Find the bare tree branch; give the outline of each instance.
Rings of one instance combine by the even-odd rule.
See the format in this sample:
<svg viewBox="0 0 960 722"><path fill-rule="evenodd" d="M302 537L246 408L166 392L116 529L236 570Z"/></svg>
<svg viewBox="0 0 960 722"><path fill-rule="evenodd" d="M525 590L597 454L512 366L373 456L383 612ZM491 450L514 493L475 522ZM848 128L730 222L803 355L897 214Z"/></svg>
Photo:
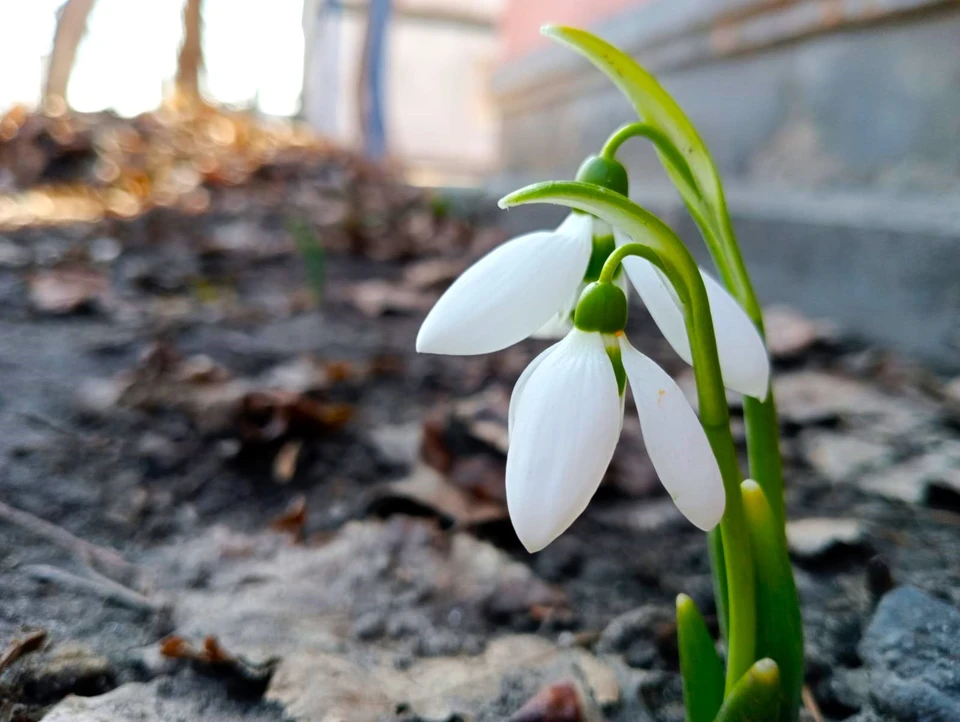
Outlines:
<svg viewBox="0 0 960 722"><path fill-rule="evenodd" d="M78 46L86 31L87 20L95 0L68 0L62 10L57 25L50 61L48 68L44 96L45 103L56 99L65 104L67 87L75 60Z"/></svg>
<svg viewBox="0 0 960 722"><path fill-rule="evenodd" d="M201 8L202 0L187 0L184 8L183 17L184 35L178 59L178 64L176 78L176 90L181 99L187 102L196 103L200 102L199 79L200 70L203 66Z"/></svg>

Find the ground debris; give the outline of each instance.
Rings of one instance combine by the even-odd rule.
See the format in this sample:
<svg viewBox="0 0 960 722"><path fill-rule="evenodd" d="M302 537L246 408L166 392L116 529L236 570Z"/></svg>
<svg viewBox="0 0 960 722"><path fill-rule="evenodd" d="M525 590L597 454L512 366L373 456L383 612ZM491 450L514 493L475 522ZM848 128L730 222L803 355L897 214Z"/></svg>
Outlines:
<svg viewBox="0 0 960 722"><path fill-rule="evenodd" d="M511 716L507 722L586 722L589 718L588 713L584 708L584 701L576 685L572 682L565 681L552 684L542 689Z"/></svg>
<svg viewBox="0 0 960 722"><path fill-rule="evenodd" d="M31 307L38 312L47 314L58 315L94 310L104 306L109 300L109 281L103 273L89 268L69 266L35 272L28 277L28 291Z"/></svg>
<svg viewBox="0 0 960 722"><path fill-rule="evenodd" d="M27 653L35 651L43 644L47 637L47 632L43 630L35 630L13 640L0 652L0 674Z"/></svg>
<svg viewBox="0 0 960 722"><path fill-rule="evenodd" d="M582 649L561 649L546 640L530 635L516 635L494 639L480 656L460 656L418 660L405 669L398 669L386 660L353 662L339 655L321 652L306 652L284 660L268 693L269 697L282 703L295 720L338 719L337 715L352 722L376 722L400 709L426 719L449 719L453 716L472 716L491 700L497 698L504 678L522 676L529 695L542 686L573 678L581 680L586 694L595 699L598 705L609 708L619 704L621 692L616 675L604 662Z"/></svg>
<svg viewBox="0 0 960 722"><path fill-rule="evenodd" d="M185 639L176 635L171 635L160 641L160 652L164 657L191 662L198 671L224 681L230 694L236 697L254 699L262 697L268 686L279 660L272 658L260 663L254 663L241 656L231 654L222 647L214 636L205 636L202 648L196 649Z"/></svg>
<svg viewBox="0 0 960 722"><path fill-rule="evenodd" d="M304 537L308 514L306 497L299 495L290 504L285 512L273 520L270 525L271 529L278 532L290 534L296 542L302 541Z"/></svg>

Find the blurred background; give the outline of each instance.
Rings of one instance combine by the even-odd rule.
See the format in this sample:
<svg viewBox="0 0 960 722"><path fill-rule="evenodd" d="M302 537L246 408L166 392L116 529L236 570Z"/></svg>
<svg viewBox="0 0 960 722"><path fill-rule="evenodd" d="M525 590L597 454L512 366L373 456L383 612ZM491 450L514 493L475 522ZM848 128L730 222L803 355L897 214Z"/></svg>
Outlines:
<svg viewBox="0 0 960 722"><path fill-rule="evenodd" d="M960 350L960 292L954 278L960 220L960 7L952 0L784 0L599 0L277 0L267 10L258 0L189 2L158 0L135 5L120 0L1 0L0 59L8 70L0 81L0 112L45 106L89 113L107 110L127 118L158 108L175 93L178 77L220 107L249 110L264 118L297 118L326 141L388 163L412 183L432 187L485 189L490 196L534 180L568 176L633 111L604 78L573 54L544 42L537 30L544 21L589 27L633 54L662 79L703 133L729 187L730 204L763 297L836 318L869 336L951 368ZM693 233L652 152L640 142L625 148L636 199L664 215L686 235ZM557 215L517 212L503 217L509 232L552 221ZM197 26L195 68L177 65L186 24ZM9 167L0 169L0 190L11 186Z"/></svg>
<svg viewBox="0 0 960 722"><path fill-rule="evenodd" d="M724 177L732 218L764 309L787 481L788 541L803 605L808 664L807 719L852 722L916 719L917 709L960 720L956 643L960 628L960 40L960 2L923 0L0 0L0 722L126 719L276 722L283 720L545 722L559 718L593 722L683 722L684 712L674 623L676 594L689 593L718 632L704 536L682 518L657 480L630 397L616 455L588 509L563 537L536 556L524 552L509 522L504 484L510 390L546 341L529 339L498 353L467 357L417 354L414 340L425 314L464 268L514 234L558 224L565 210L548 206L499 211L496 198L528 182L567 177L635 112L599 71L538 34L547 22L585 26L634 55L663 81L700 129ZM649 147L636 139L622 148L634 199L663 216L708 268L702 242ZM695 380L636 301L626 333L696 400ZM742 400L731 394L731 430L746 469ZM894 598L881 614L875 605L896 585L918 587Z"/></svg>

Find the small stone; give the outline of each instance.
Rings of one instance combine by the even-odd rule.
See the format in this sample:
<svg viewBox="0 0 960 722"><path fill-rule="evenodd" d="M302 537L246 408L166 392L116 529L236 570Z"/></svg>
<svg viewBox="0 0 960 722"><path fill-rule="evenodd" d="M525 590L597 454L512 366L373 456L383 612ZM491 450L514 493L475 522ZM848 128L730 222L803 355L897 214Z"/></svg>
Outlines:
<svg viewBox="0 0 960 722"><path fill-rule="evenodd" d="M856 548L865 546L865 528L859 520L850 518L808 518L787 522L786 531L789 550L797 558L808 560L819 559L839 547Z"/></svg>
<svg viewBox="0 0 960 722"><path fill-rule="evenodd" d="M873 705L879 711L899 720L922 722L948 722L960 719L960 651L956 645L960 635L960 611L914 587L909 586L896 589L883 598L863 636L859 649L860 655L871 674L870 692Z"/></svg>

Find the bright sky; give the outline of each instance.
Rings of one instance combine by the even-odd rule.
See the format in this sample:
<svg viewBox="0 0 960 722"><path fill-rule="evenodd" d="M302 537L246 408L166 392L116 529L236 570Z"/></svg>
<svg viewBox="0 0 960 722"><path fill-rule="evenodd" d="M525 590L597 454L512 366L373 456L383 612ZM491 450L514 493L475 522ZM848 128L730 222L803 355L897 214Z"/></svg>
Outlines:
<svg viewBox="0 0 960 722"><path fill-rule="evenodd" d="M67 93L69 103L80 112L111 108L123 115L132 115L158 107L164 88L175 74L180 38L183 0L96 0L88 25L88 32L80 45ZM292 115L298 111L303 69L302 0L204 0L205 89L211 98L225 104L248 105L255 99L262 112L273 115ZM57 9L65 0L0 0L0 113L18 101L34 105L39 101L44 69L51 50Z"/></svg>

